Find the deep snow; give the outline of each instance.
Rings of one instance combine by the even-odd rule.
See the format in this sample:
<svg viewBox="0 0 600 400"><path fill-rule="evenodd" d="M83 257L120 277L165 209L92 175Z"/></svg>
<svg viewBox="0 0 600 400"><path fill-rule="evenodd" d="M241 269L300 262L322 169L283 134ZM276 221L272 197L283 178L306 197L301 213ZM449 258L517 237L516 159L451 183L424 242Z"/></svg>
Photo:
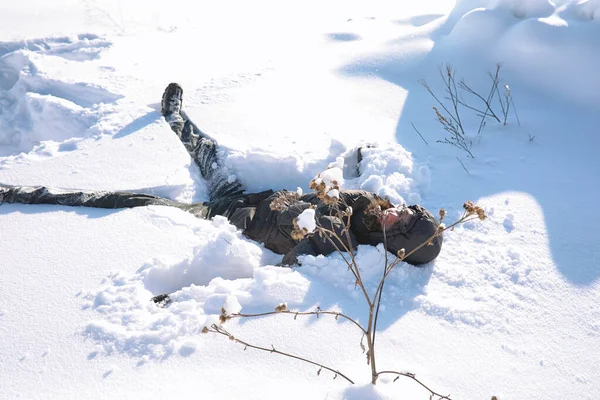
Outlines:
<svg viewBox="0 0 600 400"><path fill-rule="evenodd" d="M421 269L402 263L387 281L378 336L378 367L413 372L434 390L459 399L593 399L600 395L600 292L597 237L600 164L597 158L600 97L600 1L556 1L470 0L426 2L305 2L285 5L269 0L230 3L142 2L59 1L4 5L0 23L0 182L65 188L142 191L183 201L202 201L208 197L198 170L157 111L163 88L174 79L184 86L184 108L196 123L220 142L226 164L252 191L274 188L309 191L308 182L330 164L343 168L345 189L360 188L377 192L398 203L421 203L433 211L445 207L450 221L459 217L462 202L470 199L485 207L489 220L470 222L446 234L440 258ZM218 398L427 399L429 394L410 380L382 377L376 389L369 386L370 373L360 348L360 332L350 323L329 318L279 316L226 322L226 329L246 341L309 357L348 374L358 383L354 386L306 364L234 345L224 338L200 333L205 325L217 321L221 309L266 312L281 303L298 310L332 309L366 321L367 309L341 256L300 257L301 268L275 267L282 257L245 238L221 217L208 222L167 207L114 210L1 204L0 208L0 398ZM425 78L436 93L444 91L436 69L450 61L470 85L485 93L489 87L488 71L502 61L502 82L510 85L520 121L511 113L506 126L489 120L480 136L476 135L479 118L467 110L461 114L472 137L474 160L449 145L437 143L445 134L430 108L436 103L417 81ZM382 247L360 246L356 255L369 291L374 291L385 259ZM360 144L377 145L364 151L360 177L355 177L355 147ZM153 295L174 291L171 304L162 309L149 302Z"/></svg>

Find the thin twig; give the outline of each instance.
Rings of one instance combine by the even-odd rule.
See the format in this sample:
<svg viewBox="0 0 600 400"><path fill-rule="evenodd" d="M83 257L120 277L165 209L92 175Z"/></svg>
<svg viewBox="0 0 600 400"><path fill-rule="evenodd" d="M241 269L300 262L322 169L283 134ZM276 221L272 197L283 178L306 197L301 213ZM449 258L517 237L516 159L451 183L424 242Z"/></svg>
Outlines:
<svg viewBox="0 0 600 400"><path fill-rule="evenodd" d="M508 114L510 109L510 105L512 101L511 96L507 85L505 89L506 90L505 94L506 100L506 105L507 105L506 109L506 113L504 116L504 123L502 124L506 125L507 121Z"/></svg>
<svg viewBox="0 0 600 400"><path fill-rule="evenodd" d="M348 248L334 231L329 230L322 227L318 227L318 229L324 232L324 236L334 247L342 257L345 262L350 268L349 268L355 277L357 283L361 289L370 308L373 304L361 278L359 269L354 259L354 255L352 251ZM352 262L349 262L344 255L342 251L338 246L331 238L329 234L334 237L335 237L338 242L341 243L345 251L345 252L349 253L352 260Z"/></svg>
<svg viewBox="0 0 600 400"><path fill-rule="evenodd" d="M502 111L504 118L504 125L506 125L506 121L508 113L508 111L504 105L503 101L502 100L502 96L500 95L498 85L496 85L496 92L498 99L499 102L501 106Z"/></svg>
<svg viewBox="0 0 600 400"><path fill-rule="evenodd" d="M470 109L478 113L478 116L483 116L484 112L476 108L469 105L465 102L464 101L459 99L458 102L460 104L465 107Z"/></svg>
<svg viewBox="0 0 600 400"><path fill-rule="evenodd" d="M357 321L350 317L342 313L337 312L333 311L323 311L323 310L308 312L302 312L287 310L283 310L279 311L274 311L254 314L236 313L229 314L228 316L240 318L249 318L265 316L277 314L282 314L307 315L313 315L326 314L344 318L356 325L363 333L367 332Z"/></svg>
<svg viewBox="0 0 600 400"><path fill-rule="evenodd" d="M458 156L456 157L459 162L462 166L465 171L470 175L470 173L467 169L463 163L459 158Z"/></svg>
<svg viewBox="0 0 600 400"><path fill-rule="evenodd" d="M485 124L485 119L487 115L488 109L493 115L493 111L491 108L491 103L498 86L499 81L498 77L500 68L501 68L501 64L499 62L496 66L496 72L494 76L488 72L488 74L492 79L492 86L488 95L486 103L487 108L486 111L482 117L478 131L479 135ZM496 119L500 122L497 116Z"/></svg>
<svg viewBox="0 0 600 400"><path fill-rule="evenodd" d="M453 228L459 224L471 221L479 218L477 215L473 216L465 211L460 219L454 223L448 226L443 229L439 229L426 240L409 252L404 255L404 257L400 258L399 257L394 261L393 265L395 265L402 261L406 259L424 246L432 242L436 237L440 235L444 232ZM383 286L380 281L380 284L375 292L376 296L380 290L381 290ZM387 278L392 269L391 267L386 273L385 277ZM473 218L467 218L472 217Z"/></svg>
<svg viewBox="0 0 600 400"><path fill-rule="evenodd" d="M501 122L497 115L494 113L489 102L478 93L466 84L466 83L462 78L459 83L459 87L464 90L474 95L484 102L488 111L489 111L491 116L495 118L499 123Z"/></svg>
<svg viewBox="0 0 600 400"><path fill-rule="evenodd" d="M332 372L337 375L342 377L352 384L355 384L352 380L342 373L338 371L319 363L315 362L302 357L276 350L273 345L270 349L264 347L253 345L249 343L237 338L224 329L224 327L214 324L210 327L213 329L208 329L209 332L220 334L229 338L229 339L241 344L247 347L272 353L280 354L281 355L292 358L314 365Z"/></svg>
<svg viewBox="0 0 600 400"><path fill-rule="evenodd" d="M430 88L425 80L420 80L419 82L430 94L437 102L446 112L458 125L458 121L446 107L438 98L433 92L431 88Z"/></svg>
<svg viewBox="0 0 600 400"><path fill-rule="evenodd" d="M425 143L426 144L428 145L428 143L419 131L411 121L411 124L413 128L418 134Z"/></svg>
<svg viewBox="0 0 600 400"><path fill-rule="evenodd" d="M431 389L426 385L416 378L415 374L405 372L389 371L381 371L377 373L379 374L377 375L387 374L394 374L398 376L402 376L407 377L415 381L423 387L430 392L431 395L438 396L440 400L447 399L445 400L450 400L450 395L442 395L436 392Z"/></svg>
<svg viewBox="0 0 600 400"><path fill-rule="evenodd" d="M450 83L452 83L452 87L454 90L453 95L451 94L452 101L460 129L464 138L466 136L463 128L458 109L458 92L454 78L456 70L452 68L452 67L449 63L446 67L448 78L448 88L450 88Z"/></svg>
<svg viewBox="0 0 600 400"><path fill-rule="evenodd" d="M386 273L388 268L388 258L387 243L386 226L385 219L388 217L384 214L382 222L381 220L384 243L384 249L386 249L384 253L384 267L382 276L378 289L379 292L377 297L375 314L374 319L373 326L372 345L373 349L375 345L375 340L377 329L377 324L383 289L386 277Z"/></svg>
<svg viewBox="0 0 600 400"><path fill-rule="evenodd" d="M519 119L514 100L514 97L513 99L511 94L511 102L513 105L513 111L516 117L518 124L519 127L521 127L520 119Z"/></svg>

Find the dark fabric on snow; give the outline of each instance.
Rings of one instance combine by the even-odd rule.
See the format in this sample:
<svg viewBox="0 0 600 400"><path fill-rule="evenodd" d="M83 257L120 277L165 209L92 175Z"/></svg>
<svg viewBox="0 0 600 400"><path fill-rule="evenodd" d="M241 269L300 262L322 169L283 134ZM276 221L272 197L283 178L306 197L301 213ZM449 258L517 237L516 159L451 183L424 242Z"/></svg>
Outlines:
<svg viewBox="0 0 600 400"><path fill-rule="evenodd" d="M154 205L160 205L180 207L181 203L151 195L123 192L92 192L80 191L72 192L44 187L33 187L15 186L0 184L0 203L47 204L70 206L79 206L110 209L127 208Z"/></svg>
<svg viewBox="0 0 600 400"><path fill-rule="evenodd" d="M292 239L293 221L300 213L312 205L316 206L316 217L320 225L334 231L341 237L345 226L350 222L349 237L342 237L343 243L336 243L341 248L350 242L353 250L359 244L376 245L385 241L383 232L369 232L364 223L364 217L368 207L379 196L365 191L341 191L340 209L344 211L349 206L353 208L353 213L350 221L342 221L336 216L331 207L323 203L313 193L302 196L284 211L275 211L270 208L271 202L287 191L274 192L270 190L258 193L243 194L244 187L234 176L226 174L218 156L217 143L203 132L183 112L164 116L198 166L209 190L209 203L185 204L151 195L123 192L70 192L42 187L20 187L0 184L0 203L49 204L115 209L153 205L171 206L185 210L200 218L209 219L217 215L224 216L248 237L261 243L267 248L284 256L282 265L292 265L298 262L297 257L302 254L325 255L335 252L335 246L328 240L318 235L311 235L299 241ZM433 215L419 205L409 206L415 215L407 223L398 223L386 231L387 249L394 254L403 247L408 253L435 233L437 225ZM442 236L437 236L431 245L425 246L406 259L409 263L417 265L429 262L436 258L442 247Z"/></svg>
<svg viewBox="0 0 600 400"><path fill-rule="evenodd" d="M203 132L183 112L180 114L171 114L164 117L171 128L177 135L194 161L198 166L202 176L206 181L209 192L209 199L213 201L218 199L231 198L242 195L245 187L239 182L235 176L226 174L217 153L217 142L213 139L209 137Z"/></svg>

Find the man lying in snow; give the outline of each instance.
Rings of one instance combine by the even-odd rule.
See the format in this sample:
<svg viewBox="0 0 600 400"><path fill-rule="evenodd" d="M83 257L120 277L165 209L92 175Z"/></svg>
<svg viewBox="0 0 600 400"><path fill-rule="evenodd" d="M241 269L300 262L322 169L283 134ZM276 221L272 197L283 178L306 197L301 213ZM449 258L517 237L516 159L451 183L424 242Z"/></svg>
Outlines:
<svg viewBox="0 0 600 400"><path fill-rule="evenodd" d="M217 155L216 142L203 133L187 116L181 108L183 89L177 83L171 83L163 94L161 112L200 169L209 189L209 202L194 204L186 204L151 195L120 192L68 192L40 187L28 187L0 185L0 203L49 204L103 208L126 208L153 205L173 206L187 211L199 217L208 219L222 214L247 237L262 243L267 248L284 256L281 264L289 266L298 263L297 256L303 254L326 255L335 251L335 245L318 235L299 237L293 234L295 218L312 205L316 206L315 217L321 226L339 233L343 232L343 222L332 212L330 203L314 193L301 196L296 193L283 190L275 192L271 190L259 193L244 193L244 187L240 182L224 173ZM384 242L384 224L387 249L395 255L402 248L407 254L431 237L437 231L437 224L432 214L419 205L394 207L389 201L367 191L352 190L339 192L339 206L342 212L351 206L350 227L349 236L354 249L359 244L375 245ZM436 259L442 247L442 235L433 239L431 244L422 247L404 260L416 266ZM383 217L380 210L387 210Z"/></svg>

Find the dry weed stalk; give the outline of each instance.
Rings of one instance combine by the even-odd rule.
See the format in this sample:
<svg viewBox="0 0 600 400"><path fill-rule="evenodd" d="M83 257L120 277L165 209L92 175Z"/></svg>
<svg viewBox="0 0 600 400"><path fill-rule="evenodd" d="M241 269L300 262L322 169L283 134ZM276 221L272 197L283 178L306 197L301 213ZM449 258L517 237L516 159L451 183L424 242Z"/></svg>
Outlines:
<svg viewBox="0 0 600 400"><path fill-rule="evenodd" d="M443 395L434 391L416 378L415 374L409 372L389 371L378 371L376 367L376 342L377 324L385 281L395 267L408 257L423 247L431 244L433 239L449 229L453 230L457 225L477 219L482 220L487 218L484 210L470 201L463 204L464 211L461 217L455 222L447 226L443 222L447 212L443 208L439 212L438 229L434 234L415 248L408 252L403 249L399 250L394 259L390 261L388 255L388 251L385 251L385 263L380 281L373 295L368 293L361 275L361 271L354 255L354 249L350 237L350 218L352 214L352 208L343 203L339 198L331 195L332 188L318 182L312 181L311 187L320 199L326 201L330 205L331 215L336 216L342 221L343 229L341 234L317 224L315 232L307 232L301 229L295 224L296 228L295 232L302 237L313 234L319 235L333 245L348 267L348 271L355 277L355 287L360 288L369 310L369 316L367 324L363 325L353 318L341 312L321 310L318 306L316 311L299 311L289 310L286 303L278 304L273 311L252 314L240 313L229 313L223 308L220 318L220 325L215 324L204 328L203 333L214 333L222 335L237 343L244 345L244 349L251 348L278 354L305 362L319 367L317 374L320 375L323 369L334 373L334 380L339 376L351 383L355 382L338 370L309 359L277 350L273 345L269 348L254 345L235 336L223 328L222 324L234 318L252 318L278 314L288 314L293 315L295 320L298 316L314 315L318 318L321 314L335 316L335 320L342 318L352 322L362 333L360 346L365 354L367 363L371 370L371 383L375 384L381 375L392 374L397 376L394 382L401 376L407 377L413 380L430 392L430 398L450 399L449 395ZM378 214L384 234L384 245L387 249L387 237L385 233L385 225L386 211L379 209ZM274 200L273 208L277 209L290 199ZM363 342L366 338L366 348Z"/></svg>
<svg viewBox="0 0 600 400"><path fill-rule="evenodd" d="M441 109L434 105L435 118L449 134L442 140L438 140L439 143L446 143L465 151L469 157L474 158L471 151L472 142L465 133L465 127L459 109L463 107L475 112L481 118L477 133L481 134L487 123L488 117L506 125L511 106L520 127L520 123L509 86L504 84L504 95L500 95L500 71L503 63L497 63L494 73L487 71L491 81L491 86L487 96L483 96L469 85L462 78L457 84L456 79L456 69L450 64L446 64L444 68L440 67L439 72L443 82L445 95L444 100L450 101L450 106L446 106L434 92L425 80L418 81L435 100ZM468 95L482 103L483 107L476 107L468 103L464 98L463 93ZM496 113L491 105L497 96L503 114Z"/></svg>

